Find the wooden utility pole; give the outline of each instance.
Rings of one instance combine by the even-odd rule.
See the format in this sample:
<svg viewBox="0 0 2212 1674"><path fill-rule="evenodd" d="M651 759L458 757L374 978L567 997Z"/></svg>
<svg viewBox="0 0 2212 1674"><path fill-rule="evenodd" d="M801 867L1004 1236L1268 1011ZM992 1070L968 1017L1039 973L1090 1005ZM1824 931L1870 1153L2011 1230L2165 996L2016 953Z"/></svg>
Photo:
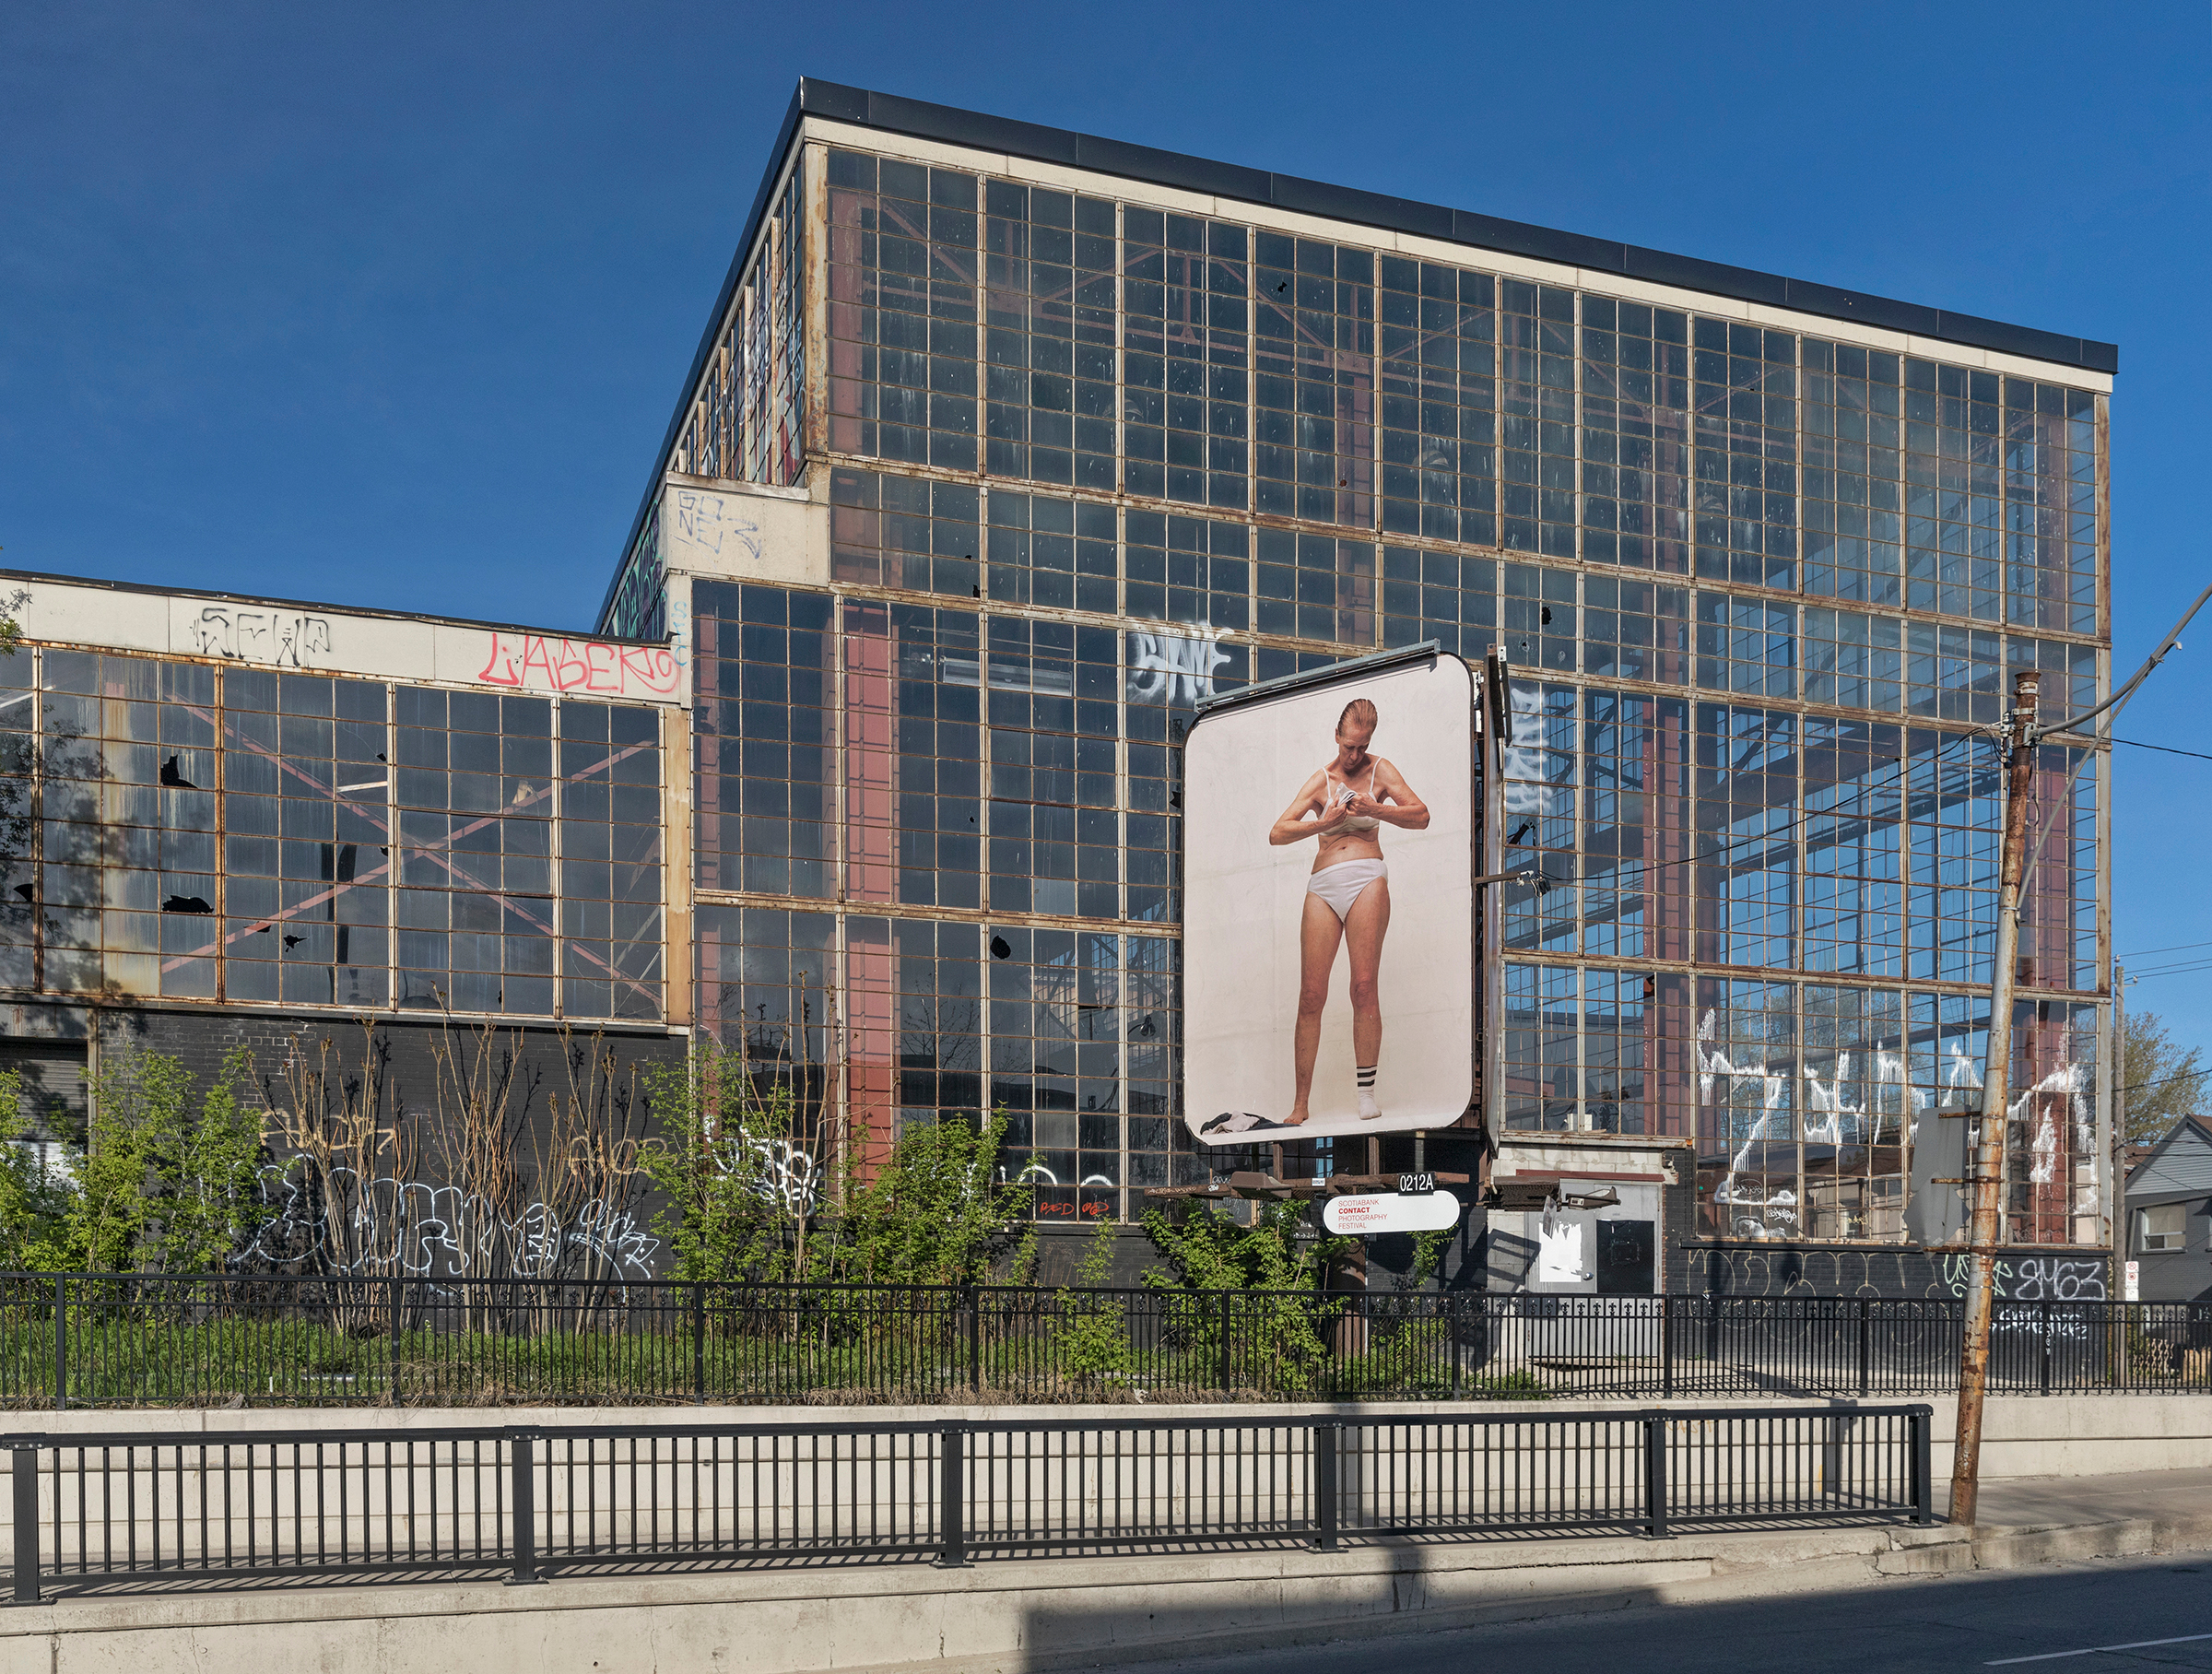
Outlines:
<svg viewBox="0 0 2212 1674"><path fill-rule="evenodd" d="M2014 677L2014 702L2005 736L2007 780L1987 1053L1979 1126L1968 1172L1972 1189L1968 1279L1949 1521L1971 1527L1976 1520L1979 1461L1994 1309L1994 1268L1999 1239L2019 909L2024 879L2027 824L2035 749L2039 675L2026 670Z"/></svg>
<svg viewBox="0 0 2212 1674"><path fill-rule="evenodd" d="M1969 1291L1962 1348L1950 1521L1971 1526L1976 1516L1979 1459L1994 1302L1994 1264L1999 1227L2011 1043L2012 998L2017 972L2018 912L2024 885L2027 808L2035 746L2041 736L2070 733L2100 715L2115 717L2168 654L2179 648L2181 633L2212 597L2207 585L2129 681L2089 709L2041 728L2035 725L2040 678L2030 671L2015 676L2013 710L2005 732L2007 789L1988 1051L1978 1140L1971 1152L1972 1210L1969 1232ZM2124 1191L2116 1171L2107 1195L2119 1197L2124 1217ZM2110 718L2097 736L2100 748L2110 739ZM2115 1247L2124 1238L2124 1219L2114 1224Z"/></svg>

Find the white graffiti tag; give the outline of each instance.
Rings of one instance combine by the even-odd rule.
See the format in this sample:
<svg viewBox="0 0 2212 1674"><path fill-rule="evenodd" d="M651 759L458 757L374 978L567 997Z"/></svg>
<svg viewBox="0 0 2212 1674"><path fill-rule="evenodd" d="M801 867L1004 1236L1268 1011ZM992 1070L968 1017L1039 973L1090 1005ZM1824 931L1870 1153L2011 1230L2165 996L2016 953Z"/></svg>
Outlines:
<svg viewBox="0 0 2212 1674"><path fill-rule="evenodd" d="M544 1202L530 1203L512 1220L461 1188L380 1178L358 1187L353 1171L334 1167L328 1183L330 1194L349 1204L346 1239L333 1239L325 1209L291 1169L274 1165L262 1171L261 1191L268 1213L246 1253L249 1261L324 1265L351 1277L376 1271L441 1279L471 1277L557 1278L578 1268L601 1268L624 1280L650 1279L661 1241L643 1231L636 1217L595 1198L579 1207L565 1226Z"/></svg>
<svg viewBox="0 0 2212 1674"><path fill-rule="evenodd" d="M1207 638L1130 631L1128 698L1138 701L1199 702L1215 696L1214 672L1230 660L1213 640Z"/></svg>

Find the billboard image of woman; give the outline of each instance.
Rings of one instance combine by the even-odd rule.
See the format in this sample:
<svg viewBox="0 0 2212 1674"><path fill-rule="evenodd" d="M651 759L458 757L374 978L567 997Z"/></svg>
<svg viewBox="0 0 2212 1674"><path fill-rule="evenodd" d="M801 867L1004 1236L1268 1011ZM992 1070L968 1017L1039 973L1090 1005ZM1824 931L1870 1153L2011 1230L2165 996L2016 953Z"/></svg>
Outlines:
<svg viewBox="0 0 2212 1674"><path fill-rule="evenodd" d="M1185 749L1184 1115L1195 1136L1211 1145L1445 1126L1464 1114L1473 1088L1473 680L1456 657L1397 655L1275 690L1253 688L1201 713Z"/></svg>
<svg viewBox="0 0 2212 1674"><path fill-rule="evenodd" d="M1364 696L1347 702L1335 727L1333 760L1311 774L1267 835L1271 845L1288 845L1311 840L1318 846L1301 905L1300 1000L1293 1040L1294 1097L1284 1124L1300 1127L1311 1120L1310 1095L1331 977L1341 944L1347 950L1358 1115L1371 1121L1382 1117L1378 1082L1382 1032L1378 975L1391 914L1390 885L1379 831L1384 824L1418 831L1430 825L1430 812L1394 765L1370 749L1381 720L1375 704Z"/></svg>

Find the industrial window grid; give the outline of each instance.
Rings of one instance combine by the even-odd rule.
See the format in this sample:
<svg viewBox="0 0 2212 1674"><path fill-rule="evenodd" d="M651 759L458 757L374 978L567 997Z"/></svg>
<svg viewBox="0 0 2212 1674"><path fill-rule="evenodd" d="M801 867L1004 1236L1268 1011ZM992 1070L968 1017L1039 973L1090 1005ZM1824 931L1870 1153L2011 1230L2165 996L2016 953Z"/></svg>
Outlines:
<svg viewBox="0 0 2212 1674"><path fill-rule="evenodd" d="M994 616L987 621L988 697L991 800L989 809L990 904L996 910L1111 920L1120 918L1121 840L1116 767L1119 713L1117 636L1108 630Z"/></svg>
<svg viewBox="0 0 2212 1674"><path fill-rule="evenodd" d="M1695 471L1693 510L1697 574L1701 578L1794 590L1798 577L1796 339L1792 333L1763 329L1756 324L1700 316L1693 321L1691 356Z"/></svg>
<svg viewBox="0 0 2212 1674"><path fill-rule="evenodd" d="M1460 553L1390 545L1384 548L1382 590L1383 644L1395 649L1432 639L1452 654L1479 661L1497 642L1497 563L1492 560Z"/></svg>
<svg viewBox="0 0 2212 1674"><path fill-rule="evenodd" d="M849 1036L848 1131L883 1137L932 1122L1006 1116L1001 1179L1028 1185L1032 1214L1043 1221L1121 1218L1137 1206L1125 1193L1205 1174L1177 1118L1177 946L1172 938L1112 930L947 921L704 903L699 918L701 1020L759 1073L782 1074L808 1090L803 1119L822 1122L837 1094L829 1067L840 1028Z"/></svg>
<svg viewBox="0 0 2212 1674"><path fill-rule="evenodd" d="M662 1015L659 715L650 708L529 698L54 647L24 647L0 667L8 905L0 917L0 971L13 988L374 1009L422 1007L490 1014L657 1019Z"/></svg>
<svg viewBox="0 0 2212 1674"><path fill-rule="evenodd" d="M1253 626L1252 530L1247 525L1131 507L1126 515L1124 615L1143 620L1205 625L1222 631L1241 631ZM1115 558L1111 549L1100 556L1110 567Z"/></svg>
<svg viewBox="0 0 2212 1674"><path fill-rule="evenodd" d="M1690 953L1688 906L1689 791L1688 709L1687 700L1592 688L1581 693L1583 807L1582 856L1571 877L1580 877L1583 951L1589 956L1686 961Z"/></svg>
<svg viewBox="0 0 2212 1674"><path fill-rule="evenodd" d="M832 452L974 471L975 367L1023 371L1013 346L975 346L975 206L999 192L1009 333L1037 338L1041 301L1072 345L1078 317L1102 352L1119 318L1124 338L1112 403L1089 394L1101 446L1105 412L1119 413L1125 491L1351 526L1698 576L2086 635L2098 631L2096 398L2090 392L1716 318L1190 217L831 148L830 157ZM1102 244L1121 221L1121 261L1036 278L1037 257L1018 253L1065 205L1088 211ZM1088 479L1006 454L990 473L1082 486ZM1171 341L1205 385L1168 390ZM1240 339L1247 281L1253 357L1247 409ZM1098 364L1046 376L1105 386ZM1238 458L1250 431L1250 499ZM1495 534L1485 527L1493 494L1504 509ZM1008 414L1061 412L1006 400Z"/></svg>
<svg viewBox="0 0 2212 1674"><path fill-rule="evenodd" d="M1866 366L1867 352L1845 345L1818 345L1815 339L1804 338L1802 374L1796 363L1802 346L1789 334L1730 332L1725 323L1692 319L1688 324L1706 326L1698 345L1711 355L1725 354L1725 360L1697 364L1697 401L1670 403L1666 377L1679 377L1688 369L1684 345L1670 346L1683 352L1670 368L1664 311L1631 312L1631 305L1613 305L1605 299L1567 293L1568 307L1551 303L1552 324L1580 324L1580 365L1570 367L1563 384L1558 369L1551 371L1551 387L1574 394L1578 382L1583 466L1608 466L1620 474L1609 478L1585 477L1582 484L1583 506L1534 500L1537 525L1563 520L1545 517L1544 512L1564 512L1566 522L1582 529L1579 546L1570 544L1555 555L1585 561L1642 566L1648 555L1653 568L1678 568L1663 556L1662 536L1694 535L1700 556L1695 568L1701 576L1725 577L1731 585L1779 585L1794 589L1798 584L1797 508L1801 485L1808 530L1831 534L1811 510L1817 488L1830 507L1875 501L1865 510L1895 513L1895 506L1880 504L1886 485L1910 474L1898 452L1887 475L1880 454L1861 451L1856 473L1865 494L1848 493L1836 486L1838 453L1806 442L1806 482L1796 482L1797 439L1830 435L1840 428L1865 432L1867 418L1891 418L1896 414L1866 414L1882 398L1875 392L1883 368ZM1779 694L1776 680L1801 681L1804 699L1841 706L1894 714L1899 711L1936 720L1974 723L2001 703L2003 671L2031 660L2055 673L2062 666L2075 687L2094 686L2096 648L1996 637L1927 632L1929 624L1806 605L1803 611L1771 595L1758 601L1755 654L1746 655L1746 636L1754 632L1735 619L1745 614L1717 595L1708 626L1727 625L1726 654L1706 654L1718 665L1710 679L1698 682L1704 690L1771 698ZM1522 618L1535 618L1511 625L1532 642L1532 655L1515 659L1544 668L1544 630L1552 626L1540 619L1547 611L1564 631L1549 636L1563 642L1563 651L1554 651L1550 671L1571 677L1579 672L1655 683L1688 682L1674 670L1691 661L1667 641L1669 634L1687 637L1688 623L1673 607L1686 596L1682 589L1629 594L1626 588L1606 588L1612 578L1593 571L1579 577L1558 571L1559 584L1541 574L1531 587L1515 590L1519 598L1497 599L1491 585L1463 592L1457 584L1466 555L1443 555L1417 547L1399 548L1405 555L1394 571L1391 553L1383 559L1382 595L1388 613L1371 608L1348 636L1341 623L1332 622L1330 644L1405 642L1412 637L1414 624L1448 626L1467 635L1469 654L1477 654L1488 641L1489 624L1480 619L1501 602L1520 602ZM1372 305L1358 293L1363 280L1359 264L1341 262L1344 251L1332 252L1328 261L1330 326L1326 334L1309 329L1292 339L1311 350L1309 382L1320 385L1319 369L1326 366L1331 390L1350 389L1350 395L1332 395L1325 414L1327 426L1309 424L1288 434L1309 443L1339 440L1340 427L1372 422L1371 407L1362 405L1362 355L1371 352L1372 340L1362 336L1359 323ZM2041 430L2016 424L2011 439L2023 444L2008 456L2014 470L2034 477L2033 495L2046 499L2053 475L2063 467L2069 514L2085 503L2093 521L2095 459L2094 403L2084 392L2064 390L2050 404L2057 410L2035 415L2046 422ZM1879 552L1871 556L1855 548L1838 557L1835 547L1808 533L1805 552L1804 591L1811 595L1877 605L1907 602L1914 609L1936 608L1952 602L1958 614L1990 617L1979 601L1954 602L1949 595L1900 601L1893 592L1884 593L1878 576L1886 571ZM1972 914L1936 913L1934 907L1954 907L1967 884L1943 880L1965 876L1959 866L1938 867L1914 898L1921 906L1922 943L1930 949L1949 949L1947 955L1932 952L1914 966L1922 980L1971 980L1954 973L1961 947L1971 958L1973 937L1959 936L1960 924ZM1544 353L1558 349L1559 334L1547 336L1538 328L1520 331L1518 347L1536 357L1514 364L1527 388L1518 392L1527 418L1535 428L1524 427L1515 436L1533 457L1531 487L1558 490L1555 472L1547 479L1544 463L1551 438L1542 428L1547 410L1558 411L1555 398L1547 410ZM1694 404L1698 422L1696 458L1699 464L1700 522L1670 531L1665 523L1670 487L1665 479L1688 472L1691 451L1679 441L1667 454L1666 417ZM1282 259L1274 284L1291 282L1276 294L1292 305L1302 299L1318 314L1324 294L1317 285L1294 297L1302 253L1290 241L1279 241L1273 251L1253 245L1253 306L1255 313L1266 307L1268 285L1259 277L1270 253ZM1755 939L1766 937L1778 903L1767 893L1751 900L1738 889L1713 898L1726 904L1713 913L1707 936L1735 936L1725 925L1749 916ZM1254 678L1330 660L1325 654L1278 650L1263 642L1247 650L1226 641L1200 654L1208 662L1224 655L1241 659L1249 655ZM2065 856L2061 864L2071 868L2084 855L2083 877L2094 885L2094 772L2081 776L2070 793L2071 805L2083 811L2074 823L2082 827L2082 841L2063 844ZM1391 580L1411 584L1400 598L1419 598L1410 588L1435 588L1427 597L1442 591L1421 570L1439 560L1456 557L1464 561L1453 564L1451 609L1401 609L1387 590ZM1643 442L1650 429L1651 453L1632 460L1598 456L1615 443L1592 444L1590 439L1602 418L1640 427L1633 433ZM2012 620L2049 631L2092 634L2098 627L2093 592L2063 623L2017 607ZM1285 548L1277 546L1277 570L1293 575L1288 588L1266 593L1259 582L1256 548L1253 584L1253 603L1291 594L1287 603L1299 604L1295 544L1287 549L1289 561L1281 561ZM1626 541L1607 552L1591 533L1606 528L1604 510L1590 512L1591 496L1616 501L1611 533L1617 536L1631 534L1650 545L1632 549ZM1790 753L1803 754L1808 781L1814 770L1808 763L1830 746L1814 740L1829 732L1864 734L1867 729L1849 724L1804 728L1806 742L1802 752L1785 741ZM1128 783L1134 787L1140 778L1160 786L1171 800L1177 798L1171 748L1162 748L1161 772L1140 775L1132 747ZM2009 589L2020 596L2039 596L2049 584L2042 575L2043 546L2014 548L2034 564L2033 587L2016 580ZM1839 850L1825 863L1836 869L1801 875L1811 878L1855 879L1857 863L1841 852L1853 844L1838 842L1828 845ZM1806 927L1800 954L1808 971L1816 968L1815 947L1835 947L1841 933ZM2079 568L2094 582L2095 525L2088 525L2088 558L2086 562L2070 545L2065 554L2067 587ZM1889 911L1879 900L1842 899L1831 908L1837 924L1843 914L1873 914ZM1525 298L1500 299L1528 304L1522 317L1538 327L1547 317L1540 288L1528 288ZM1334 512L1323 513L1317 497L1294 502L1291 513L1312 521L1343 522ZM1291 614L1289 628L1258 628L1264 637L1322 639ZM1780 711L1771 719L1758 751L1772 753L1776 725L1788 735L1800 729ZM1171 612L1164 619L1190 622L1210 618L1219 600L1210 597L1185 614ZM1159 654L1165 662L1187 657L1189 653L1138 651L1130 644L1124 653L1134 664ZM1359 528L1369 527L1371 521L1386 525L1391 513L1374 508L1351 520ZM1642 507L1643 528L1631 530L1621 507L1631 501ZM1910 381L1907 369L1900 360L1891 367L1889 388L1899 392ZM1785 917L1794 914L1806 919L1809 927L1815 903L1784 902ZM1266 400L1255 379L1255 429L1265 442L1266 421L1256 414ZM1319 489L1322 482L1303 483L1295 465L1274 479ZM1331 487L1356 491L1356 469L1347 468ZM1308 278L1323 277L1318 253L1302 257ZM1838 825L1854 819L1843 803L1827 812ZM1806 792L1807 824L1816 817L1813 803L1830 792ZM1875 541L1877 546L1887 531L1876 523L1871 535L1850 534L1849 538ZM1772 832L1752 831L1747 846L1764 849ZM1930 753L1948 742L1947 735L1926 733ZM1318 419L1325 416L1318 400L1310 400L1304 418ZM1594 372L1594 364L1613 368L1606 389ZM1124 547L1123 586L1136 577ZM2015 411L2033 412L2038 398L2031 393ZM1579 643L1573 614L1579 601L1584 612ZM1864 451L1880 444L1855 437L1842 437ZM1832 579L1842 569L1854 568L1862 580ZM1576 453L1571 407L1567 455ZM1923 630L1912 645L1900 644L1910 629ZM2071 536L2085 533L2084 525L2069 522L2065 532ZM1940 818L1924 821L1937 830L1953 829ZM1164 255L1170 242L1163 219L1159 247ZM1761 812L1751 823L1773 822L1771 810ZM1392 273L1382 274L1382 290L1394 289ZM1803 377L1804 414L1797 407L1798 382ZM1241 525L1210 522L1211 530L1238 529ZM1702 706L1700 737L1706 712L1724 713L1718 705ZM1653 362L1649 387L1642 380L1645 360ZM1790 481L1784 486L1776 466L1788 466ZM1859 388L1843 388L1842 379L1859 377ZM1132 843L1136 838L1137 819L1128 815ZM1854 463L1847 447L1840 456L1845 467ZM1236 632L1227 622L1211 622L1207 626ZM1297 411L1296 399L1273 410ZM956 584L937 584L937 591L955 594ZM1618 906L1609 910L1611 922L1622 922ZM1754 474L1743 461L1757 458L1759 467ZM1540 532L1528 546L1544 549ZM1793 809L1781 815L1786 823L1798 818ZM1609 415L1601 412L1599 403L1615 403ZM2000 397L2012 381L1997 380ZM1325 356L1319 352L1324 335L1331 351ZM1624 631L1618 624L1632 619L1636 626ZM1815 471L1830 471L1830 477L1816 482ZM1594 482L1616 491L1599 496ZM1382 458L1385 443L1376 442L1375 457ZM1564 596L1551 596L1547 589L1559 585ZM2038 525L2039 536L2047 540L2048 524ZM2006 513L2006 521L2018 525L2018 513ZM873 584L900 585L888 576ZM1922 842L1940 848L1945 841L1932 838ZM1861 415L1855 420L1836 416L1847 411ZM971 582L968 591L980 597L982 589ZM1306 569L1318 573L1323 565L1309 561ZM2091 463L2085 465L2075 457L2077 449ZM2089 959L2094 961L2093 935L2088 939ZM1617 437L1631 433L1625 428L1608 433ZM1787 504L1774 504L1773 496L1783 495ZM2038 971L2048 968L2049 960L2038 960ZM1924 807L1940 809L1942 797ZM1585 952L1595 952L1598 943L1591 941ZM847 575L865 586L871 580ZM1792 942L1801 939L1796 929L1790 932ZM1341 322L1354 323L1347 336ZM1730 858L1734 858L1735 837L1730 838ZM1171 636L1153 636L1157 645ZM2083 981L2093 978L2093 971L2082 973ZM1573 890L1553 891L1572 898ZM1141 636L1124 632L1125 642ZM1725 529L1712 520L1725 518ZM1460 275L1463 283L1478 276ZM1750 572L1755 556L1759 573ZM1825 522L1836 522L1832 513L1825 515ZM1347 283L1354 288L1350 292L1341 289Z"/></svg>
<svg viewBox="0 0 2212 1674"><path fill-rule="evenodd" d="M1117 313L1114 275L1115 205L1110 201L998 180L986 180L983 263L986 468L993 476L1106 491L1114 487Z"/></svg>
<svg viewBox="0 0 2212 1674"><path fill-rule="evenodd" d="M1379 261L1380 515L1385 532L1485 547L1496 546L1497 337L1495 282L1491 276L1386 254Z"/></svg>
<svg viewBox="0 0 2212 1674"><path fill-rule="evenodd" d="M693 711L696 887L820 898L836 893L834 604L829 595L703 581L694 584Z"/></svg>
<svg viewBox="0 0 2212 1674"><path fill-rule="evenodd" d="M1689 572L1690 397L1688 315L1682 312L1585 293L1582 296L1583 550L1585 560L1677 575Z"/></svg>
<svg viewBox="0 0 2212 1674"><path fill-rule="evenodd" d="M1125 457L1122 483L1128 493L1178 502L1243 510L1248 505L1252 330L1251 268L1246 228L1132 206L1124 213L1122 254L1126 326L1123 442ZM1101 222L1111 228L1113 206L1102 204ZM1105 371L1111 400L1112 356Z"/></svg>
<svg viewBox="0 0 2212 1674"><path fill-rule="evenodd" d="M836 150L830 154L829 191L830 444L836 451L971 473L978 469L978 176L968 172Z"/></svg>
<svg viewBox="0 0 2212 1674"><path fill-rule="evenodd" d="M989 495L986 553L987 596L994 603L1112 616L1120 611L1117 513L1112 505L1003 490ZM1130 613L1161 616L1158 611Z"/></svg>
<svg viewBox="0 0 2212 1674"><path fill-rule="evenodd" d="M2043 670L2047 705L2089 706L2099 670L2098 646L1928 619L1854 611L1776 595L1677 586L1602 570L1572 570L1400 547L1252 524L959 484L845 467L832 475L833 583L890 591L928 592L1071 616L1159 622L1169 632L1327 644L1353 652L1433 639L1472 659L1500 643L1518 669L1699 687L1701 690L1977 724L1993 724L2006 702L2006 669ZM990 562L976 565L980 527Z"/></svg>
<svg viewBox="0 0 2212 1674"><path fill-rule="evenodd" d="M1691 671L1690 590L1655 581L1591 572L1583 577L1582 659L1583 671L1589 675L1668 685L1687 684Z"/></svg>

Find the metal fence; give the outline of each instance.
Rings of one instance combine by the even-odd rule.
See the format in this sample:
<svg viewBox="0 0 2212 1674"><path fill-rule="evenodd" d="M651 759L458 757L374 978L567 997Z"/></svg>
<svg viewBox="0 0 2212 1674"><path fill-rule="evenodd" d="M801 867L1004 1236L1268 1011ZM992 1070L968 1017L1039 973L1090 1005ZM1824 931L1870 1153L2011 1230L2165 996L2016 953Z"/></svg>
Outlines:
<svg viewBox="0 0 2212 1674"><path fill-rule="evenodd" d="M1181 1399L1919 1396L1954 1389L1964 1305L1954 1300L1042 1289L229 1277L0 1276L0 1407L284 1404L430 1406L681 1402ZM1991 1387L2006 1393L2212 1390L2212 1304L2000 1301L1994 1328Z"/></svg>
<svg viewBox="0 0 2212 1674"><path fill-rule="evenodd" d="M1305 1543L1328 1551L1349 1540L1516 1531L1666 1534L1677 1526L1930 1519L1930 1408L1892 1407L1450 1416L1410 1422L1281 1416L1250 1420L505 1428L240 1432L186 1437L128 1431L63 1437L0 1435L8 1461L13 1601L120 1586L501 1574L524 1584L559 1574L803 1560L931 1559L957 1566L977 1557L1142 1551L1201 1544Z"/></svg>

